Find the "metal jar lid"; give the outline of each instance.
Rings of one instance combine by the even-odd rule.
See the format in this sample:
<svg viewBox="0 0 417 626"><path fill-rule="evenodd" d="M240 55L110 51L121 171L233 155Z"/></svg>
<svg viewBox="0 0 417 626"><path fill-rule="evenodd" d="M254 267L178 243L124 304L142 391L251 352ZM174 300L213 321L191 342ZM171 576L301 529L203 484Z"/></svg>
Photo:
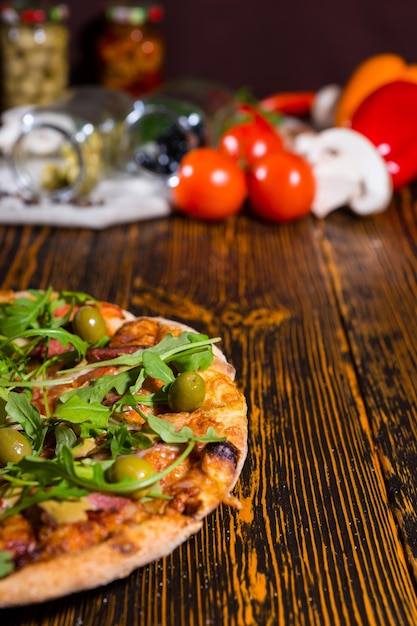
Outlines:
<svg viewBox="0 0 417 626"><path fill-rule="evenodd" d="M34 1L30 2L22 1L20 2L6 2L0 3L0 22L5 24L16 25L20 23L33 24L45 22L50 22L61 23L67 21L69 14L69 9L67 4L41 1L37 2Z"/></svg>
<svg viewBox="0 0 417 626"><path fill-rule="evenodd" d="M109 5L106 9L105 14L108 21L118 24L135 25L142 25L146 23L159 23L163 17L163 7L160 5L152 3L123 3L125 4Z"/></svg>

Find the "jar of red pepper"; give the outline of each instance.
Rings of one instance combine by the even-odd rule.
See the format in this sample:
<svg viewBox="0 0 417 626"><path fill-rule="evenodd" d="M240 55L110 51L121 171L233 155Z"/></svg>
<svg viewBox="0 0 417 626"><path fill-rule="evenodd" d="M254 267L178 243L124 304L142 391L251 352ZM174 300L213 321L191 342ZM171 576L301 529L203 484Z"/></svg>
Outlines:
<svg viewBox="0 0 417 626"><path fill-rule="evenodd" d="M163 16L163 10L161 6L153 3L132 4L112 5L108 6L105 12L105 23L104 30L98 41L97 49L100 79L102 86L113 89L123 90L134 96L138 96L161 83L164 63L164 41L160 26Z"/></svg>
<svg viewBox="0 0 417 626"><path fill-rule="evenodd" d="M61 96L67 86L68 80L68 52L69 34L67 22L68 8L66 4L34 0L36 1L0 2L0 54L2 63L1 84L2 109L22 105L47 103Z"/></svg>

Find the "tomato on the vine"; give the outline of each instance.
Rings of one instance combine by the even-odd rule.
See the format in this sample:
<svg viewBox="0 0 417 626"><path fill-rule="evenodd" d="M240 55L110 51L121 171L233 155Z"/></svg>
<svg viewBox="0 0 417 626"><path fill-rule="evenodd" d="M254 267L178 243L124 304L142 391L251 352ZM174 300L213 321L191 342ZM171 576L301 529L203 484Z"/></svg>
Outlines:
<svg viewBox="0 0 417 626"><path fill-rule="evenodd" d="M269 221L280 222L294 220L309 213L313 202L315 191L315 181L311 166L305 159L298 154L284 150L269 154L258 160L248 173L248 185L250 204L254 212L259 216Z"/></svg>
<svg viewBox="0 0 417 626"><path fill-rule="evenodd" d="M269 153L282 150L284 146L282 137L271 127L265 122L261 124L256 120L248 120L236 124L232 126L221 135L219 142L219 150L244 165L251 166L259 159Z"/></svg>
<svg viewBox="0 0 417 626"><path fill-rule="evenodd" d="M247 187L245 174L234 160L214 148L202 147L190 151L184 157L177 172L177 182L172 189L173 201L178 210L192 217L205 220L220 220L238 212L242 206L247 194Z"/></svg>

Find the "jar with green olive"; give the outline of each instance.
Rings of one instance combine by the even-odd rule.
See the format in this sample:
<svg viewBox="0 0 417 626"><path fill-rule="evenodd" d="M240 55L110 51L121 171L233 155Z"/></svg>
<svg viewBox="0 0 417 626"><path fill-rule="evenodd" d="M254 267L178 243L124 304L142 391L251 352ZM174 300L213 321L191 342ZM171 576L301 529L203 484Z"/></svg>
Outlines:
<svg viewBox="0 0 417 626"><path fill-rule="evenodd" d="M127 119L133 107L133 101L126 93L94 86L85 86L69 91L64 97L44 106L31 107L23 113L18 136L12 147L8 158L15 181L23 196L30 200L48 198L54 201L71 201L87 196L100 180L108 176L112 171L125 169L130 147L130 133Z"/></svg>
<svg viewBox="0 0 417 626"><path fill-rule="evenodd" d="M153 177L170 186L175 177L180 161L189 150L204 145L215 144L221 129L229 122L235 106L232 93L227 89L207 81L182 79L165 84L161 89L136 100L125 91L95 86L79 87L66 93L65 97L44 106L31 107L23 112L19 134L11 149L8 160L17 185L22 195L31 201L46 197L54 201L72 201L89 195L99 181L118 171L128 175Z"/></svg>
<svg viewBox="0 0 417 626"><path fill-rule="evenodd" d="M29 104L41 104L49 102L58 97L63 93L68 83L69 65L68 47L69 43L68 8L66 4L20 1L3 3L0 9L0 55L2 63L1 80L2 109Z"/></svg>

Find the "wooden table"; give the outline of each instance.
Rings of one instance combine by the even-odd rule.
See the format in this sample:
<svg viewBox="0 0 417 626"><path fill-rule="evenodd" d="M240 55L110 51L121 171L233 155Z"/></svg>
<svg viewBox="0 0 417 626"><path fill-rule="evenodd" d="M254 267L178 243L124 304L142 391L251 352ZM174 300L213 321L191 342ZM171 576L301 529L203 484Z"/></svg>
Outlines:
<svg viewBox="0 0 417 626"><path fill-rule="evenodd" d="M417 207L409 190L405 190L386 213L363 220L341 210L322 222L310 217L289 225L269 225L244 214L220 224L197 223L178 216L97 231L43 227L0 227L0 262L2 288L52 287L88 291L99 298L113 300L139 314L159 314L179 319L211 334L223 336L223 348L238 370L238 381L249 402L249 455L235 492L243 505L240 511L221 506L206 521L203 530L170 556L104 588L41 605L0 612L1 624L36 626L244 626L368 624L405 626L417 624L417 322Z"/></svg>

